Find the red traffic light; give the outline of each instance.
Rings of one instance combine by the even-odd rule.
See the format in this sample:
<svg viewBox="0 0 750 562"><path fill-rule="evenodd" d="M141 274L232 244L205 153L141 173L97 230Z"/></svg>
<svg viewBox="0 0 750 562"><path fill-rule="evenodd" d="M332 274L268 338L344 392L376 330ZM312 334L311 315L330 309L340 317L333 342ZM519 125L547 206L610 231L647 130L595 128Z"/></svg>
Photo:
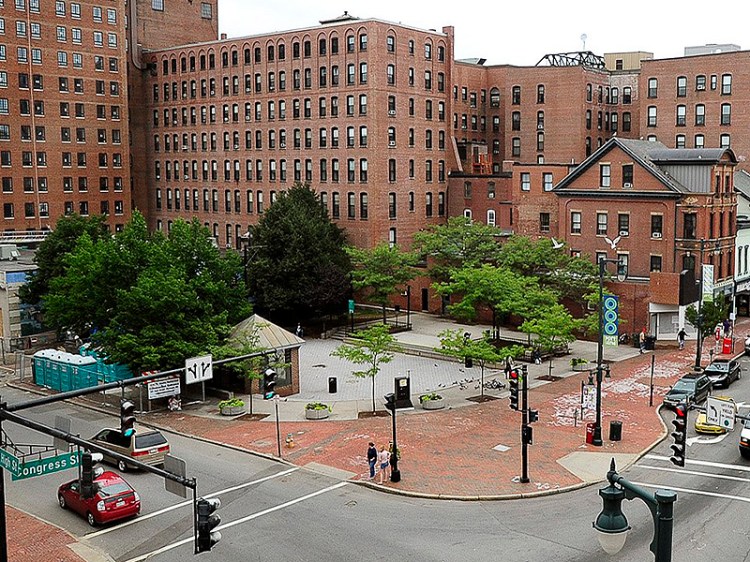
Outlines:
<svg viewBox="0 0 750 562"><path fill-rule="evenodd" d="M675 413L678 418L685 418L687 413L687 409L685 405L684 404L680 404L675 407Z"/></svg>
<svg viewBox="0 0 750 562"><path fill-rule="evenodd" d="M520 379L521 375L519 371L515 369L514 369L510 371L509 375L509 379L513 380L517 380Z"/></svg>

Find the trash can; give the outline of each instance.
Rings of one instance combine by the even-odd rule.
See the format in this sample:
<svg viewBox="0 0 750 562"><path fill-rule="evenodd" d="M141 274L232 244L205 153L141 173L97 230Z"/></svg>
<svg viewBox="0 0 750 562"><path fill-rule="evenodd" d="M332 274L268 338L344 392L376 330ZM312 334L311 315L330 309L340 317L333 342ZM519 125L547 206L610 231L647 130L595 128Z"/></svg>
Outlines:
<svg viewBox="0 0 750 562"><path fill-rule="evenodd" d="M328 389L329 393L336 393L337 391L337 378L335 377L329 377L328 380Z"/></svg>
<svg viewBox="0 0 750 562"><path fill-rule="evenodd" d="M587 423L586 426L586 443L589 444L593 444L594 438L594 434L596 426L596 423L592 422L593 423Z"/></svg>
<svg viewBox="0 0 750 562"><path fill-rule="evenodd" d="M731 354L732 352L732 338L730 337L725 337L723 338L722 347L722 353L725 354Z"/></svg>
<svg viewBox="0 0 750 562"><path fill-rule="evenodd" d="M648 336L647 334L645 341L645 349L648 350L655 350L656 336Z"/></svg>
<svg viewBox="0 0 750 562"><path fill-rule="evenodd" d="M622 421L611 421L610 424L609 437L610 441L621 441L622 437Z"/></svg>

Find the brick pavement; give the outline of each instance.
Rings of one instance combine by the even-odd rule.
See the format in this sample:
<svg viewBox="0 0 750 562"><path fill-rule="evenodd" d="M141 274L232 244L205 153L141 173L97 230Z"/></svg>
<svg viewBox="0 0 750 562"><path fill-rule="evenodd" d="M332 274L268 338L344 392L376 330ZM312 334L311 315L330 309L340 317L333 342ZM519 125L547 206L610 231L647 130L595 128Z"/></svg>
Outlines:
<svg viewBox="0 0 750 562"><path fill-rule="evenodd" d="M604 446L585 445L585 427L579 423L576 427L572 413L580 402L581 381L589 378L585 372L529 390L530 406L540 411L539 421L534 424L534 444L529 447L529 484L517 482L521 470L520 413L510 410L507 398L467 407L430 412L419 410L397 415L398 441L402 456L399 466L402 472L402 482L386 486L419 494L475 497L517 495L554 490L585 484L585 480L564 467L566 456L579 455L577 463L586 465L589 453L592 458L616 454L638 456L664 436L665 430L657 412L662 397L672 383L691 367L694 351L656 350L654 406L648 406L651 352L611 365L611 379L605 379L602 389ZM299 466L316 463L351 472L354 480L366 480L367 467L365 457L367 441L387 445L391 435L391 417L345 420L282 422L282 457ZM214 415L197 415L186 411L179 413L158 413L149 415L150 421L171 429L273 456L277 449L275 424L239 419L226 420ZM621 420L623 439L617 443L607 440L610 420ZM294 436L295 446L292 450L283 445L288 433ZM498 445L510 447L504 453L492 448ZM586 421L594 421L592 412ZM604 479L605 470L598 479Z"/></svg>
<svg viewBox="0 0 750 562"><path fill-rule="evenodd" d="M84 559L72 551L70 547L78 541L65 531L14 508L6 505L6 512L8 544L8 559L12 562L83 562Z"/></svg>

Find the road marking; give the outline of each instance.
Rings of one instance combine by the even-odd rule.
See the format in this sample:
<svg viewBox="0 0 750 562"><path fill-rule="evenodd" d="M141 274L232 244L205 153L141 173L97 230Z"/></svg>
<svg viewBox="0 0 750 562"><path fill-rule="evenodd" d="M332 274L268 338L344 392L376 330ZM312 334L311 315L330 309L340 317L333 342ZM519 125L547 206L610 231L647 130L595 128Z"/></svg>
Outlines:
<svg viewBox="0 0 750 562"><path fill-rule="evenodd" d="M346 485L348 482L339 482L339 483L284 503L250 515L217 527L213 530L220 531L241 524L307 500L317 496L340 488ZM167 545L151 552L128 560L125 562L139 562L186 544L192 543L195 537L191 537Z"/></svg>
<svg viewBox="0 0 750 562"><path fill-rule="evenodd" d="M701 466L706 466L710 467L737 470L745 472L750 472L750 466L746 465L735 465L706 461L686 459L686 464L693 464ZM644 457L645 459L664 461L670 461L669 457L648 454Z"/></svg>
<svg viewBox="0 0 750 562"><path fill-rule="evenodd" d="M684 488L669 486L657 485L640 482L632 482L632 484L649 488L660 489L668 489L676 492L680 492L690 494L706 496L725 499L734 500L750 503L750 498L748 497L730 495Z"/></svg>
<svg viewBox="0 0 750 562"><path fill-rule="evenodd" d="M744 482L750 482L750 478L745 478L726 475L720 475L711 473L674 468L652 466L646 465L637 465L640 468L650 469L660 471L672 472L691 475L702 476L712 478Z"/></svg>
<svg viewBox="0 0 750 562"><path fill-rule="evenodd" d="M702 436L691 437L686 440L687 445L690 446L696 443L707 444L713 444L718 443L724 440L728 435L728 433L723 433L723 434L710 438L700 437Z"/></svg>
<svg viewBox="0 0 750 562"><path fill-rule="evenodd" d="M85 535L87 539L93 538L133 525L137 524L171 511L184 507L193 505L193 500L187 500L152 513L138 517L114 526L110 527ZM203 496L206 499L214 497L268 481L283 476L287 475L295 471L299 470L299 467L294 467L287 470L265 477L222 490Z"/></svg>

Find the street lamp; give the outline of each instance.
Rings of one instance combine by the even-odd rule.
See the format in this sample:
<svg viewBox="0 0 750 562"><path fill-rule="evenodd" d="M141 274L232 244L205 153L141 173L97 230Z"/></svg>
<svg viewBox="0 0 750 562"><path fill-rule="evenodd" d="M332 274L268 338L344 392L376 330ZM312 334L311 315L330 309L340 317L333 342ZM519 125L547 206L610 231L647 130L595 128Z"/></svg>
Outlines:
<svg viewBox="0 0 750 562"><path fill-rule="evenodd" d="M400 481L401 477L398 467L398 453L396 427L396 414L395 393L389 393L384 396L385 400L385 408L391 411L392 419L392 438L393 446L390 459L391 469L391 474L390 478L392 482L396 483Z"/></svg>
<svg viewBox="0 0 750 562"><path fill-rule="evenodd" d="M703 269L704 249L708 242L704 239L700 239L700 262L698 271L699 277L699 295L697 310L697 327L696 350L696 354L694 367L694 371L698 372L702 372L701 359L703 341L702 332L702 309L703 293L704 289L703 284ZM714 251L720 251L720 240L715 240Z"/></svg>
<svg viewBox="0 0 750 562"><path fill-rule="evenodd" d="M604 275L607 263L617 263L617 277L618 281L622 281L626 278L627 274L625 263L620 260L607 259L603 257L599 259L599 293L598 316L598 331L597 354L596 381L597 385L596 390L596 419L592 441L592 445L597 446L603 446L602 434L601 413L601 390L603 379L603 355L604 327L603 298Z"/></svg>
<svg viewBox="0 0 750 562"><path fill-rule="evenodd" d="M660 489L653 494L633 484L617 473L613 457L607 476L609 485L598 490L603 502L603 508L592 525L596 529L601 547L609 554L615 554L621 550L624 545L630 527L621 509L621 503L623 499L631 500L638 497L648 506L652 516L654 528L654 535L650 548L655 557L655 562L671 562L672 551L673 505L677 498L676 491Z"/></svg>

